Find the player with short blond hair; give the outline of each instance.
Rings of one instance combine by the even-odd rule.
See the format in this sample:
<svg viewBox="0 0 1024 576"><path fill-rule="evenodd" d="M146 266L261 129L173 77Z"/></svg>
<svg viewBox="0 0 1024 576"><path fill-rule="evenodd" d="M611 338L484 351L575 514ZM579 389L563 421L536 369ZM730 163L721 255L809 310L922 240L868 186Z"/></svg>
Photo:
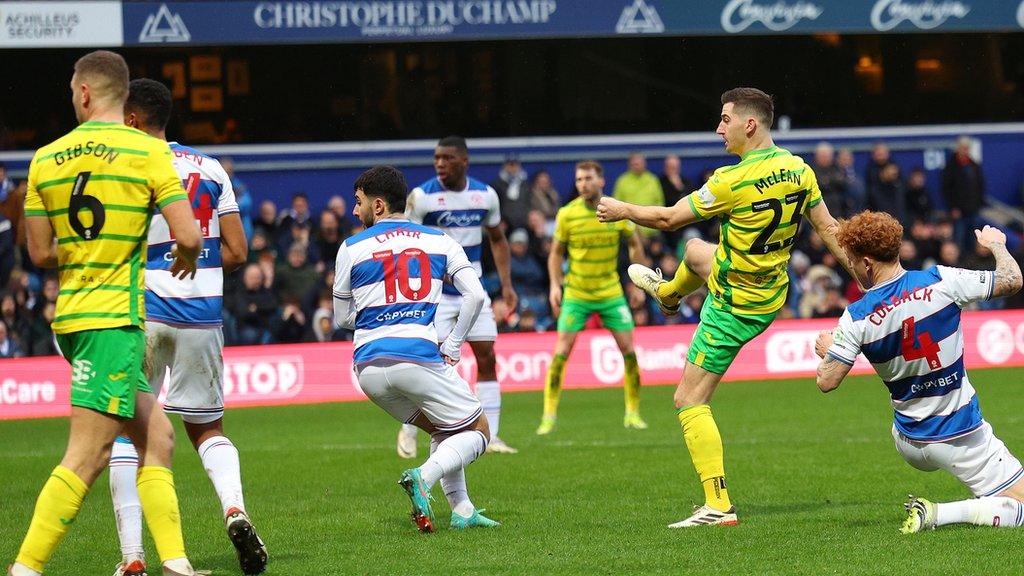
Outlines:
<svg viewBox="0 0 1024 576"><path fill-rule="evenodd" d="M971 302L1013 295L1023 286L1020 267L1007 250L1005 233L990 226L975 231L978 242L992 251L996 261L996 271L982 271L936 266L920 271L903 269L898 256L904 229L890 214L867 211L841 223L836 238L847 254L857 280L868 289L864 296L846 309L834 331L822 331L816 343L816 353L823 358L817 370L817 384L822 393L838 389L859 354L866 356L888 389L894 413L892 432L897 450L911 466L924 471L946 470L958 478L975 495L974 499L939 504L911 495L905 506L909 513L900 530L905 534L955 523L1002 527L1024 526L1024 468L982 417L977 397L965 369L961 309Z"/></svg>

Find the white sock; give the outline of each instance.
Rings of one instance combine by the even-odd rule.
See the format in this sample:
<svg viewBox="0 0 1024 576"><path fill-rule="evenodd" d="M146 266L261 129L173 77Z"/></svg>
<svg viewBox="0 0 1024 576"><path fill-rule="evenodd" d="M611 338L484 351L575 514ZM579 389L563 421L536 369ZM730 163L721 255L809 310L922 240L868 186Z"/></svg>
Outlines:
<svg viewBox="0 0 1024 576"><path fill-rule="evenodd" d="M440 483L451 508L453 512L455 512L464 517L469 517L476 510L469 497L464 468L459 468L440 477ZM431 454L434 453L441 440L435 435L431 440Z"/></svg>
<svg viewBox="0 0 1024 576"><path fill-rule="evenodd" d="M500 420L501 402L501 394L499 382L494 380L490 381L483 381L477 382L476 389L476 394L482 405L483 411L487 418L492 439L498 436Z"/></svg>
<svg viewBox="0 0 1024 576"><path fill-rule="evenodd" d="M42 576L40 573L28 567L16 562L11 567L11 574L14 576Z"/></svg>
<svg viewBox="0 0 1024 576"><path fill-rule="evenodd" d="M223 512L225 516L230 508L237 508L245 512L238 451L229 439L223 436L216 436L206 440L198 448L198 452L204 467L221 501Z"/></svg>
<svg viewBox="0 0 1024 576"><path fill-rule="evenodd" d="M134 557L144 558L144 550L142 540L142 521L143 515L137 487L137 475L139 463L137 452L133 444L122 442L120 437L113 445L109 467L109 478L111 497L114 509L118 535L123 559Z"/></svg>
<svg viewBox="0 0 1024 576"><path fill-rule="evenodd" d="M444 476L450 473L463 468L479 457L486 450L487 441L482 433L476 430L467 430L442 438L437 447L430 457L420 468L423 479L429 489Z"/></svg>
<svg viewBox="0 0 1024 576"><path fill-rule="evenodd" d="M1007 527L1017 527L1024 524L1024 504L1014 498L1006 497L980 497L982 498L946 503L937 503L936 519L938 526L959 523L966 523L982 526Z"/></svg>

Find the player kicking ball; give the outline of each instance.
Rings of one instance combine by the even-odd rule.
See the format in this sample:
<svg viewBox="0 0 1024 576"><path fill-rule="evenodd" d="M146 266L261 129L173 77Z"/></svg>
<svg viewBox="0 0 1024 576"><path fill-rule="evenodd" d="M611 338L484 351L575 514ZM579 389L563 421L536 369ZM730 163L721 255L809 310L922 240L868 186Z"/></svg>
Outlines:
<svg viewBox="0 0 1024 576"><path fill-rule="evenodd" d="M802 220L806 216L837 260L846 260L834 237L836 222L823 202L814 172L802 159L775 145L770 130L775 110L770 96L754 88L735 88L721 95L722 109L717 132L722 137L727 151L740 157L738 164L719 168L702 188L671 206L639 206L604 197L598 207L598 217L603 223L627 219L642 226L671 230L718 215L721 241L714 245L695 238L686 243L684 258L672 280L665 281L660 273L635 263L628 268L631 280L655 299L665 314L677 314L681 299L706 283L709 293L701 309L700 322L690 345L682 378L673 398L684 438L705 494L705 502L687 518L668 526L674 528L738 524L738 519L726 484L722 439L709 403L722 377L741 349L769 326L786 301L788 285L787 263Z"/></svg>
<svg viewBox="0 0 1024 576"><path fill-rule="evenodd" d="M899 250L904 228L886 213L864 212L841 224L836 238L849 256L856 277L868 290L862 299L847 307L834 331L822 331L816 342L816 353L823 358L817 370L817 384L822 393L837 389L851 369L858 354L864 353L890 392L895 417L892 433L897 450L910 465L922 471L944 470L954 475L976 496L972 499L939 504L911 495L905 506L909 515L899 530L905 534L957 523L999 527L1024 526L1024 469L982 417L978 400L965 369L961 308L972 302L1013 295L1023 286L1020 267L1007 250L1005 233L988 225L976 233L978 243L992 251L996 262L996 271L981 271L935 266L922 271L906 271L899 263Z"/></svg>
<svg viewBox="0 0 1024 576"><path fill-rule="evenodd" d="M440 481L452 510L450 526L456 529L499 526L474 506L468 495L464 468L484 453L491 436L481 403L453 367L458 363L461 348L487 298L477 274L461 246L439 230L411 222L404 216L407 186L402 173L391 166L377 166L363 173L356 181L354 213L367 229L347 239L338 252L334 290L335 319L340 326L355 330L353 360L360 387L372 401L401 422L417 426L431 436L431 456L419 467L403 471L399 482L411 500L413 520L421 532L433 532L436 528L429 490ZM458 317L448 337L438 346L434 321L446 275L463 297Z"/></svg>
<svg viewBox="0 0 1024 576"><path fill-rule="evenodd" d="M633 321L630 309L624 297L617 269L620 239L628 239L630 260L634 262L645 261L643 246L632 222L601 223L596 218L597 204L602 197L605 183L602 166L593 160L576 164L575 180L580 196L558 211L554 236L548 264L552 313L558 316L558 333L555 351L545 384L543 417L536 434L545 436L554 430L567 359L573 348L578 334L593 312L600 315L603 326L611 332L624 358L625 428L647 429L639 413L640 383L639 367L633 347ZM568 273L563 276L563 264L567 253L569 262Z"/></svg>
<svg viewBox="0 0 1024 576"><path fill-rule="evenodd" d="M246 262L247 244L230 179L216 159L172 141L173 165L188 194L188 199L203 236L203 249L195 279L179 280L168 272L168 251L174 240L164 216L157 210L149 224L145 279L147 378L159 391L169 373L165 412L181 416L186 431L221 502L223 523L235 550L244 575L262 574L268 562L267 550L248 517L245 508L238 451L224 431L222 302L224 269L231 271ZM138 454L130 439L119 437L112 448L109 479L122 556L113 576L143 576L146 570L142 540L142 512L135 480L138 469ZM125 108L125 124L166 142L166 127L172 111L172 93L163 83L150 79L131 80Z"/></svg>

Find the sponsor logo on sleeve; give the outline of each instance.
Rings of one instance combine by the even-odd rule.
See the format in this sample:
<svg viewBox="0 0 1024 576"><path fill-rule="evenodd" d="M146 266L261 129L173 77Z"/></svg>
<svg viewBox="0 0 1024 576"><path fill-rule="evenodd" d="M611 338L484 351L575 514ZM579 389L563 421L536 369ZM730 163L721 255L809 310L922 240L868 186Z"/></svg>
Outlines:
<svg viewBox="0 0 1024 576"><path fill-rule="evenodd" d="M703 208L708 209L718 200L706 183L697 191L697 197Z"/></svg>

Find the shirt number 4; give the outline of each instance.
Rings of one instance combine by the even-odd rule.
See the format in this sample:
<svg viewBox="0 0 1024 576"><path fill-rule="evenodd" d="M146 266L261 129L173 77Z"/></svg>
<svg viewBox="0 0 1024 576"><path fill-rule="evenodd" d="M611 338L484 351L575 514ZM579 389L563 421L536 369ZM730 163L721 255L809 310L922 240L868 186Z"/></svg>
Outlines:
<svg viewBox="0 0 1024 576"><path fill-rule="evenodd" d="M930 368L934 370L942 367L938 355L940 348L928 332L917 333L915 326L915 319L911 317L904 320L902 324L902 357L908 361L920 359L926 359Z"/></svg>

